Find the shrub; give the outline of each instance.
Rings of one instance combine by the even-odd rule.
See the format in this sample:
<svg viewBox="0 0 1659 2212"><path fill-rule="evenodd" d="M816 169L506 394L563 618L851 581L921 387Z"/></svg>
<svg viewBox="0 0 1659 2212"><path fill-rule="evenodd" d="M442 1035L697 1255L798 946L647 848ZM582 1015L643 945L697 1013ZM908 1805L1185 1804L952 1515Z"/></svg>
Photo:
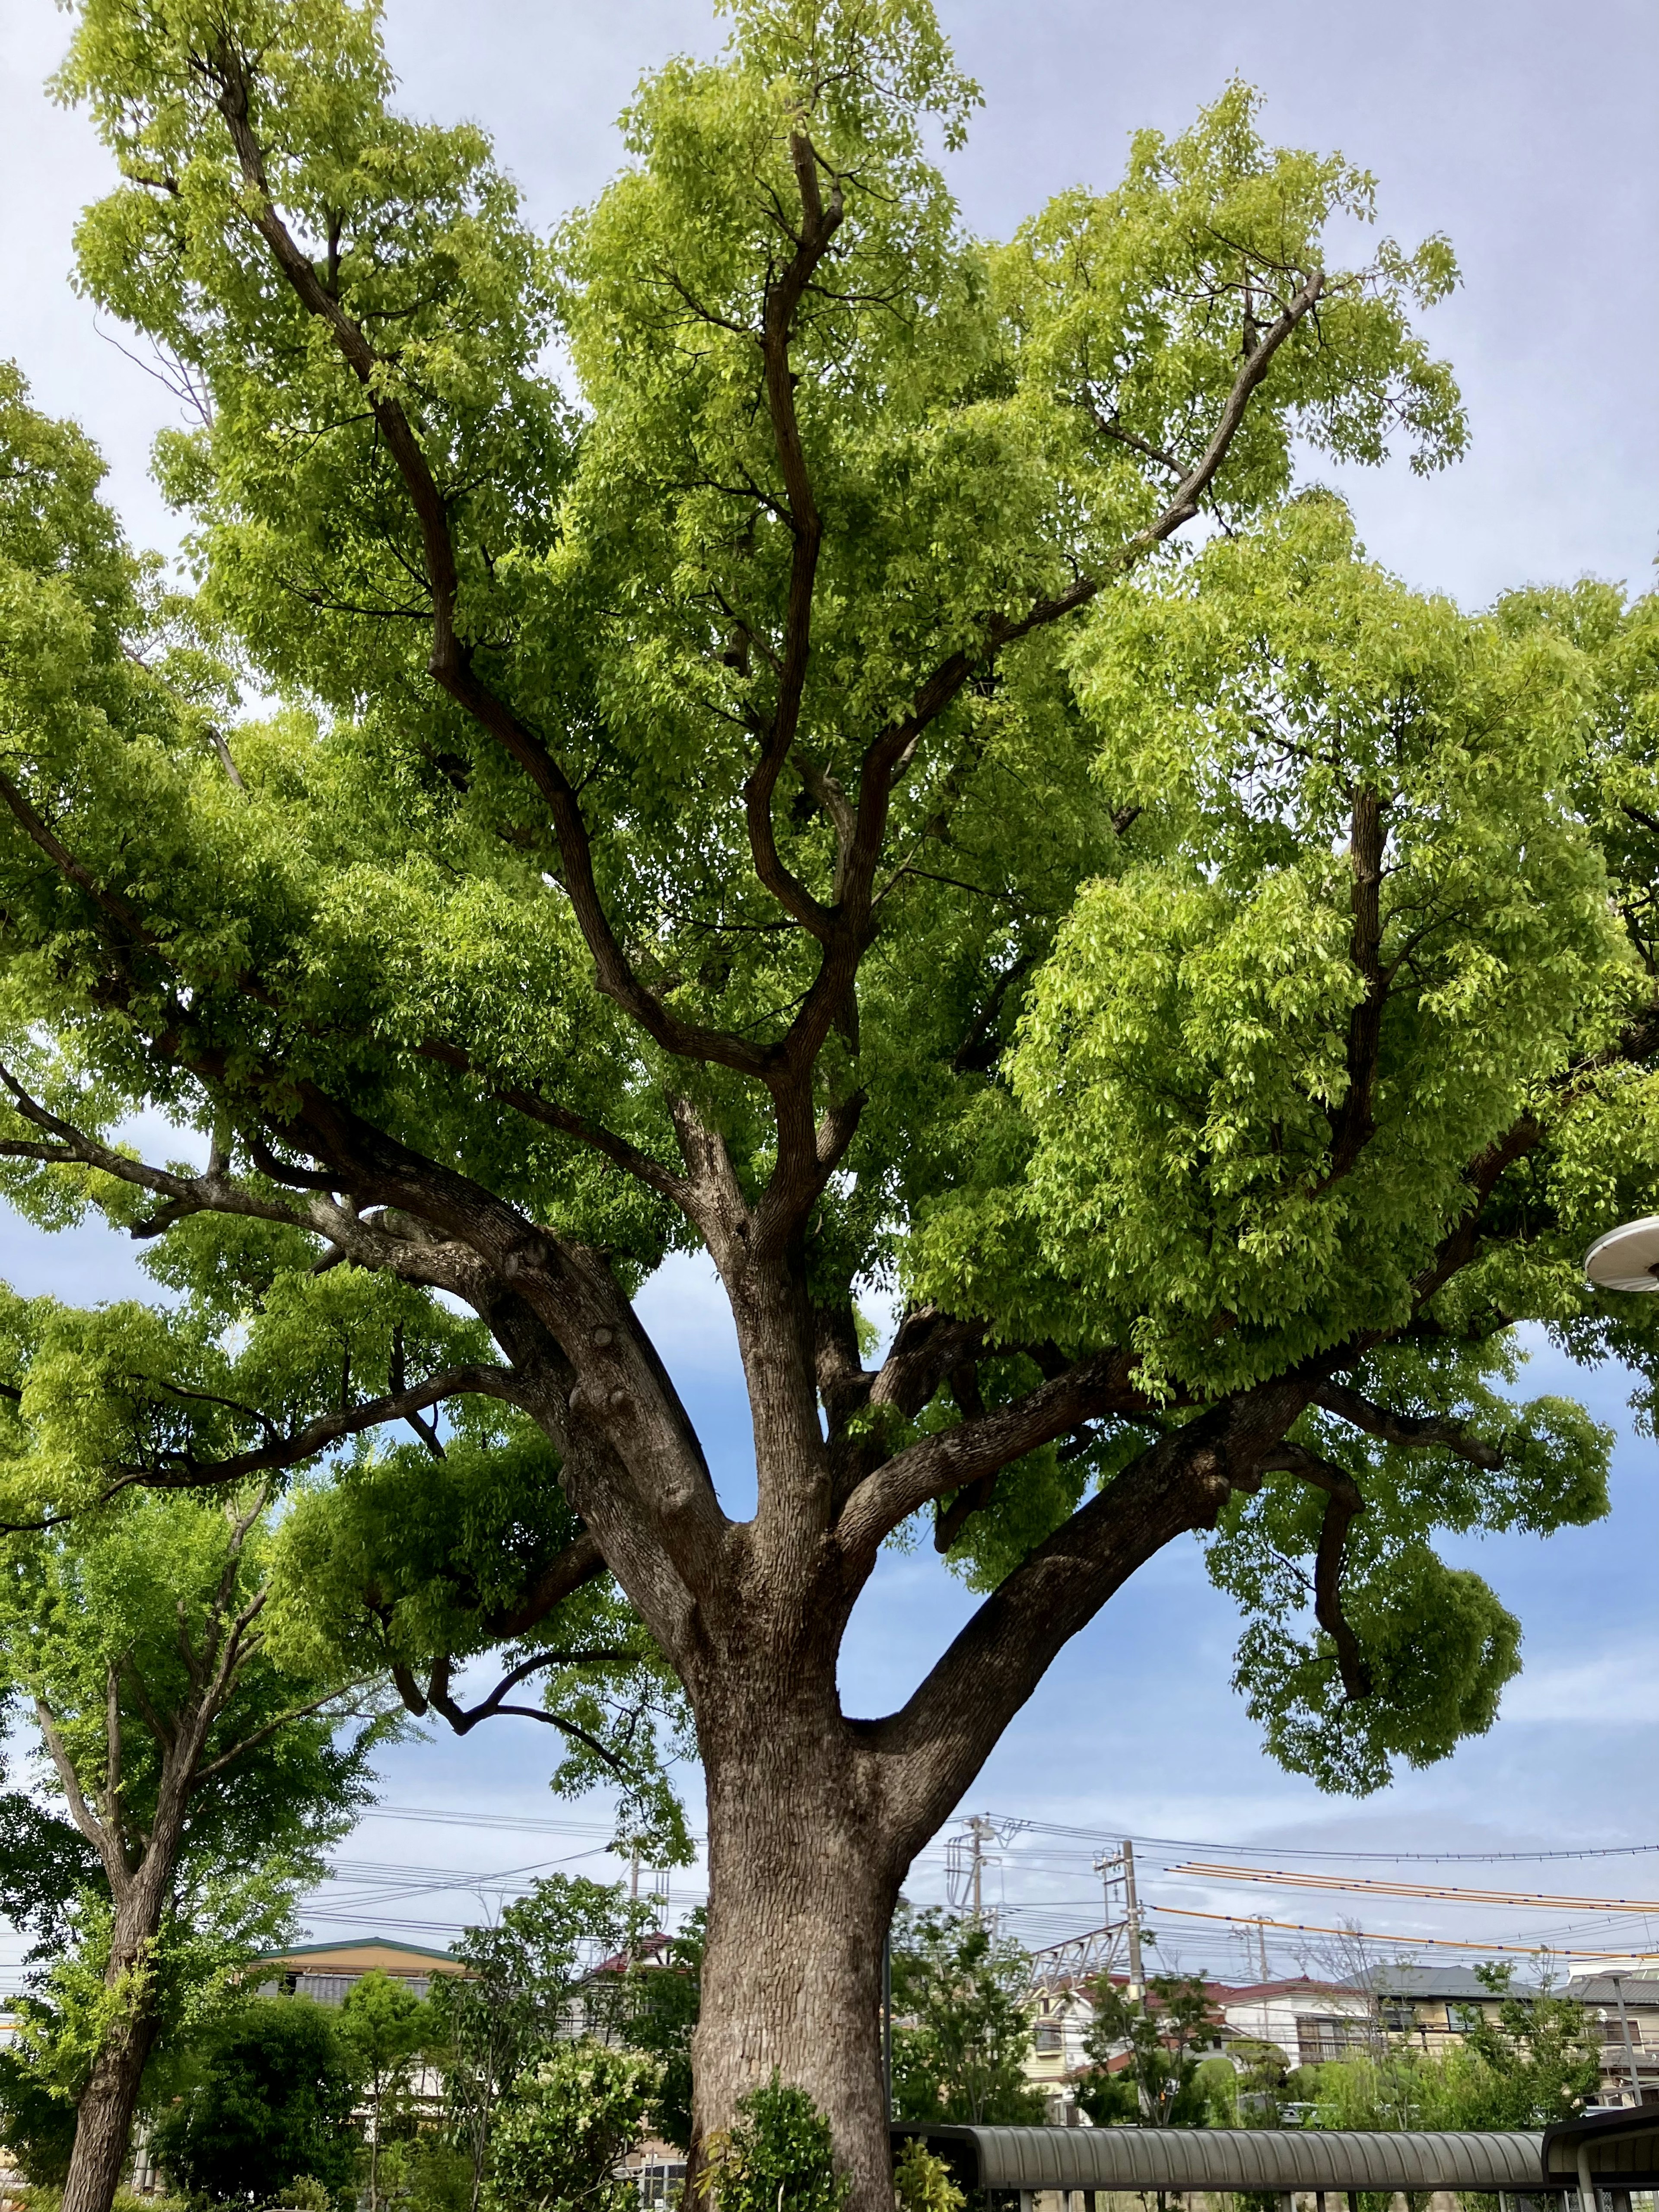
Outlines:
<svg viewBox="0 0 1659 2212"><path fill-rule="evenodd" d="M906 2141L894 2166L895 2196L898 2212L963 2212L966 2197L955 2182L945 2160L928 2151L922 2139L913 2137Z"/></svg>
<svg viewBox="0 0 1659 2212"><path fill-rule="evenodd" d="M327 2202L349 2201L358 2142L352 2118L356 2088L336 2014L303 1997L254 2000L209 2028L191 2053L193 2079L187 2093L156 2120L151 2141L158 2163L191 2193L213 2200L292 2204L294 2185L304 2176L320 2185Z"/></svg>
<svg viewBox="0 0 1659 2212"><path fill-rule="evenodd" d="M805 2090L782 2083L775 2069L769 2082L739 2100L734 2126L709 2137L700 2189L714 2198L719 2212L841 2212L851 2187L850 2178L835 2172L830 2124Z"/></svg>
<svg viewBox="0 0 1659 2212"><path fill-rule="evenodd" d="M660 2084L660 2065L643 2054L586 2039L559 2045L520 2078L496 2112L491 2149L490 2203L493 2212L620 2212L634 2197L629 2185L613 2179L612 2168L639 2138L648 2107Z"/></svg>

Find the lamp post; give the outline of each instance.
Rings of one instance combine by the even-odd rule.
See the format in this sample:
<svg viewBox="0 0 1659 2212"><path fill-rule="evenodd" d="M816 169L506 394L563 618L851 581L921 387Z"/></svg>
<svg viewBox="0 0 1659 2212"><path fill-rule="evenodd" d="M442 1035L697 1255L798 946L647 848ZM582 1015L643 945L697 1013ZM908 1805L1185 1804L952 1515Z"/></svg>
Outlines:
<svg viewBox="0 0 1659 2212"><path fill-rule="evenodd" d="M1595 1242L1586 1255L1583 1264L1586 1278L1595 1287L1610 1291L1652 1293L1659 1291L1659 1214L1619 1225Z"/></svg>

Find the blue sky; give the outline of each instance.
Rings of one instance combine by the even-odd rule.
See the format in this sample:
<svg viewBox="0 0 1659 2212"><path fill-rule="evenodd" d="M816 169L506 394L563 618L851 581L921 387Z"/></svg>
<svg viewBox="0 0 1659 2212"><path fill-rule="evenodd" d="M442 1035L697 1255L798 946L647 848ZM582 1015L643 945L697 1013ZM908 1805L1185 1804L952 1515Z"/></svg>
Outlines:
<svg viewBox="0 0 1659 2212"><path fill-rule="evenodd" d="M1480 605L1506 585L1595 573L1645 589L1654 551L1659 459L1659 289L1652 281L1659 177L1650 105L1659 65L1659 15L1646 1L1401 0L1386 10L1344 0L1168 0L1129 9L1085 0L950 0L941 15L988 99L955 174L968 222L999 232L1071 181L1111 182L1133 125L1177 128L1236 71L1261 86L1276 137L1344 150L1378 174L1383 228L1407 240L1444 228L1462 254L1465 284L1430 326L1464 380L1474 436L1468 460L1426 483L1399 467L1345 479L1371 550L1415 582ZM1104 1833L1329 1850L1537 1851L1659 1842L1659 1627L1653 1603L1659 1536L1654 1444L1632 1432L1617 1373L1565 1377L1541 1352L1524 1387L1574 1389L1620 1431L1610 1520L1549 1540L1504 1537L1466 1548L1526 1626L1526 1669L1490 1735L1361 1805L1323 1800L1265 1761L1228 1683L1235 1623L1188 1544L1157 1560L1064 1655L970 1793L972 1808ZM612 121L641 70L674 50L711 51L720 33L701 0L392 1L389 36L411 108L490 125L540 222L592 193L620 157ZM48 106L39 87L61 48L64 20L44 0L0 0L0 202L11 212L4 350L16 353L46 405L78 414L111 456L113 489L136 538L166 544L173 531L144 475L149 438L169 416L167 393L112 346L65 283L74 213L106 177L83 119ZM388 1803L564 1824L548 1836L386 1818L368 1823L349 1857L491 1873L592 1848L603 1808L550 1806L542 1734L525 1723L395 1751L386 1765ZM843 1674L850 1708L886 1709L923 1673L971 1602L927 1552L886 1560L852 1625ZM723 1481L738 1496L747 1479L747 1416L722 1304L708 1273L686 1261L666 1270L643 1301ZM21 1288L92 1300L137 1287L131 1249L94 1231L52 1240L0 1220L0 1270ZM1010 1841L1000 1875L1012 1904L1048 1902L1043 1934L1089 1919L1088 1844L1044 1864L1032 1832ZM1458 1879L1644 1896L1659 1884L1659 1850L1653 1856L1463 1871ZM1396 1903L1367 1922L1406 1935L1542 1928L1549 1917ZM349 1893L430 1942L477 1905L465 1889L372 1902L386 1879L367 1875ZM1169 1917L1165 1940L1190 1964L1227 1964L1227 1938ZM1158 1875L1152 1896L1202 1909L1223 1893ZM1250 1908L1316 1920L1357 1908L1261 1898ZM944 1879L935 1854L913 1885L931 1894Z"/></svg>

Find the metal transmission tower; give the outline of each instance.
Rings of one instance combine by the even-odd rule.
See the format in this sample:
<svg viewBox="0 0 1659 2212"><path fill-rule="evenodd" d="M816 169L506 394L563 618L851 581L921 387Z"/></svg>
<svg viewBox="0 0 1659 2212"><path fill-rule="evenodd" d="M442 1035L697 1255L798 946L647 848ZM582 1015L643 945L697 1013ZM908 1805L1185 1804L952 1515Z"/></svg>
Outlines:
<svg viewBox="0 0 1659 2212"><path fill-rule="evenodd" d="M1100 1928L1032 1953L1032 1988L1034 1992L1063 1984L1071 1984L1112 1972L1121 1951L1127 1954L1129 1993L1137 1998L1145 1993L1141 1914L1137 1888L1133 1843L1125 1838L1119 1850L1095 1860L1094 1869L1103 1881L1105 1921Z"/></svg>

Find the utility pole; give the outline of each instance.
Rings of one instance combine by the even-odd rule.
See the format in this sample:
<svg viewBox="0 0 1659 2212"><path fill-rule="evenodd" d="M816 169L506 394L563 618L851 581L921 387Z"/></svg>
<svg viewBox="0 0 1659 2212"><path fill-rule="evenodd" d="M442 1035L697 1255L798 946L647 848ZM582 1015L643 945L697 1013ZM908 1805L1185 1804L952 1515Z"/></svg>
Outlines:
<svg viewBox="0 0 1659 2212"><path fill-rule="evenodd" d="M1108 1941L1107 1964L1115 1956L1116 1938L1120 1926L1127 1935L1129 1967L1129 1994L1138 1998L1144 1994L1145 1981L1142 1958L1142 1933L1132 1841L1125 1838L1117 1851L1103 1855L1094 1862L1094 1869L1103 1879L1105 1926L1102 1932ZM1115 1913L1113 1893L1121 1883L1124 1892L1123 1917L1120 1923Z"/></svg>
<svg viewBox="0 0 1659 2212"><path fill-rule="evenodd" d="M1261 1978L1264 1984L1270 1978L1267 1948L1265 1919L1257 1922Z"/></svg>
<svg viewBox="0 0 1659 2212"><path fill-rule="evenodd" d="M1135 1875L1133 1842L1126 1837L1121 1844L1121 1861L1125 1894L1129 1971L1129 1994L1138 1999L1144 1995L1145 1984L1142 1962L1140 1917Z"/></svg>
<svg viewBox="0 0 1659 2212"><path fill-rule="evenodd" d="M975 1925L983 1925L982 1890L983 1850L986 1841L996 1841L996 1832L993 1823L983 1816L975 1815L968 1822L970 1841L971 1917Z"/></svg>
<svg viewBox="0 0 1659 2212"><path fill-rule="evenodd" d="M1623 1991L1624 1973L1613 1972L1608 1977L1613 1984L1633 2105L1640 2106L1641 2101L1640 2084L1631 2027Z"/></svg>

